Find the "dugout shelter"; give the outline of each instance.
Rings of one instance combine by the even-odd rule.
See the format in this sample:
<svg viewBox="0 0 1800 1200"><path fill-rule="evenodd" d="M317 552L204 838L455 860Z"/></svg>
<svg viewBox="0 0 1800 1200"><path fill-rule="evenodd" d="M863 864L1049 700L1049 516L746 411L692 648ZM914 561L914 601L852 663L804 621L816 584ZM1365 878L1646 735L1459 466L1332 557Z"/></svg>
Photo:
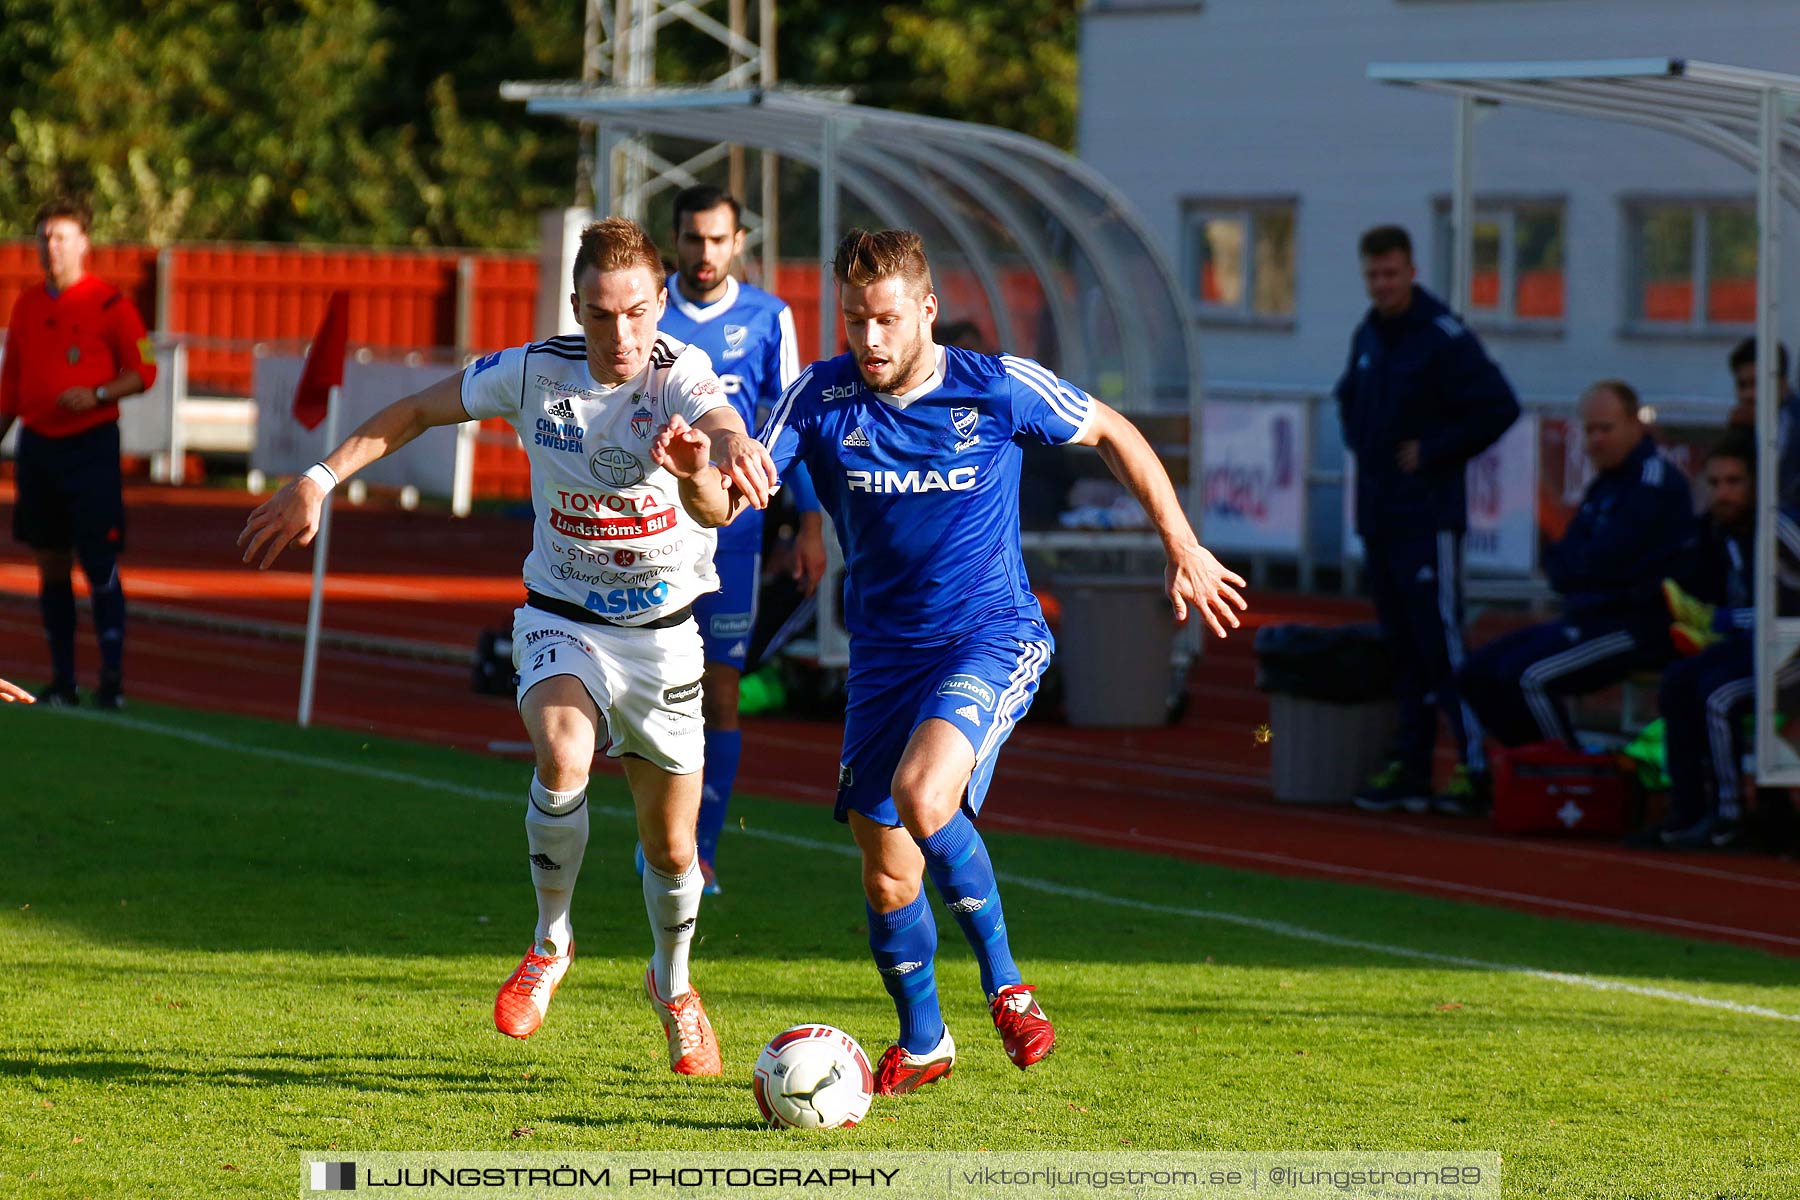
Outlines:
<svg viewBox="0 0 1800 1200"><path fill-rule="evenodd" d="M1800 754L1783 730L1784 712L1777 677L1800 649L1800 615L1778 612L1776 524L1780 381L1774 348L1779 339L1782 203L1800 206L1800 76L1677 58L1625 58L1597 60L1370 64L1367 76L1380 82L1446 94L1453 98L1451 308L1468 312L1473 256L1473 166L1477 118L1482 108L1508 104L1647 127L1696 142L1751 170L1756 176L1757 263L1755 325L1758 350L1757 441L1759 447L1756 604L1756 773L1759 783L1783 786L1800 785ZM1788 712L1800 718L1800 695L1788 698Z"/></svg>
<svg viewBox="0 0 1800 1200"><path fill-rule="evenodd" d="M525 103L527 111L595 128L595 208L607 212L616 193L608 166L615 139L645 135L754 148L809 165L816 173L820 316L817 345L801 349L822 359L838 353L839 323L831 318L831 256L846 224L844 198L884 226L913 228L924 236L947 319L973 319L991 333L997 349L1037 359L1139 422L1168 465L1196 530L1202 515L1200 452L1201 363L1191 306L1166 255L1120 191L1081 160L1034 138L990 126L885 110L777 88L620 88L558 83L511 83L502 95ZM1025 534L1027 548L1059 554L1136 556L1105 560L1105 568L1138 574L1161 544L1150 530L1065 530ZM831 587L821 587L821 630L830 627Z"/></svg>

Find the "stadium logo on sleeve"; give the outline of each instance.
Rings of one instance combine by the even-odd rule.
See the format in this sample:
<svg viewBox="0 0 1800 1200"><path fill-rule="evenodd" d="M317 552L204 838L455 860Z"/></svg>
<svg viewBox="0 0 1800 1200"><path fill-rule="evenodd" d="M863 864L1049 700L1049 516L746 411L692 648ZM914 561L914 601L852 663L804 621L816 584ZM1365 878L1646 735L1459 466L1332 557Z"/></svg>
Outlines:
<svg viewBox="0 0 1800 1200"><path fill-rule="evenodd" d="M995 692L990 685L978 677L970 674L957 674L947 678L940 684L938 695L967 698L974 701L984 711L993 711L995 700Z"/></svg>
<svg viewBox="0 0 1800 1200"><path fill-rule="evenodd" d="M957 407L951 409L951 422L959 438L967 438L975 428L978 420L978 413L976 409L971 407Z"/></svg>

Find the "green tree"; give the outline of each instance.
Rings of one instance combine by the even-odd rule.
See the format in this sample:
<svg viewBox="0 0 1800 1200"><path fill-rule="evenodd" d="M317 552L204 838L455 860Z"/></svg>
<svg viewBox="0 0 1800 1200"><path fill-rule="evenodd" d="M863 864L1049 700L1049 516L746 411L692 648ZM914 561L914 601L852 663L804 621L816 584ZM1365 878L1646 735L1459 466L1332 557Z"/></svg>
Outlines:
<svg viewBox="0 0 1800 1200"><path fill-rule="evenodd" d="M0 236L24 234L40 200L57 191L85 194L95 207L97 236L120 240L233 239L428 245L529 246L536 240L535 211L572 199L577 146L572 125L531 117L497 92L504 79L573 78L579 71L584 0L0 0ZM782 0L779 47L783 80L851 88L863 103L1003 125L1068 147L1075 127L1077 0L927 0L913 4L844 4L839 0ZM716 75L723 49L675 23L659 37L658 78L675 83Z"/></svg>

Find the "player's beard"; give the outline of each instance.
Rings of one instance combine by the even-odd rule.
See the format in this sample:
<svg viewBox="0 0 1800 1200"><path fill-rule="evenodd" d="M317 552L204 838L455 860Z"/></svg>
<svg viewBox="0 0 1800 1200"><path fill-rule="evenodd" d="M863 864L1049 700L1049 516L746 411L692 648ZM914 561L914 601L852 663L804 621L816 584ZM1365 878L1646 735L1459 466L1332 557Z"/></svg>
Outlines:
<svg viewBox="0 0 1800 1200"><path fill-rule="evenodd" d="M678 280L684 293L690 296L701 296L723 285L726 273L723 269L715 270L714 276L709 282L700 279L698 274L701 268L708 265L701 261L688 266L678 266Z"/></svg>
<svg viewBox="0 0 1800 1200"><path fill-rule="evenodd" d="M906 349L904 355L886 354L890 372L882 383L872 379L859 358L858 364L859 372L869 388L889 394L898 394L902 385L913 380L928 344L927 339L921 334Z"/></svg>

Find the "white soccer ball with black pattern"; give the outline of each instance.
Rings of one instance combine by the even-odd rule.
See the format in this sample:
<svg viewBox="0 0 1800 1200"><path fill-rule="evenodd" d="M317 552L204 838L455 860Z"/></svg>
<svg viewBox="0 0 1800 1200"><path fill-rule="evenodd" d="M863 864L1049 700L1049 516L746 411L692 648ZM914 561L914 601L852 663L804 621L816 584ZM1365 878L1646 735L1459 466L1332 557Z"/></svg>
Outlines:
<svg viewBox="0 0 1800 1200"><path fill-rule="evenodd" d="M787 1029L772 1039L756 1060L753 1079L754 1096L764 1119L773 1127L819 1129L854 1127L866 1114L873 1097L874 1076L866 1053L850 1035L830 1025L804 1024Z"/></svg>

